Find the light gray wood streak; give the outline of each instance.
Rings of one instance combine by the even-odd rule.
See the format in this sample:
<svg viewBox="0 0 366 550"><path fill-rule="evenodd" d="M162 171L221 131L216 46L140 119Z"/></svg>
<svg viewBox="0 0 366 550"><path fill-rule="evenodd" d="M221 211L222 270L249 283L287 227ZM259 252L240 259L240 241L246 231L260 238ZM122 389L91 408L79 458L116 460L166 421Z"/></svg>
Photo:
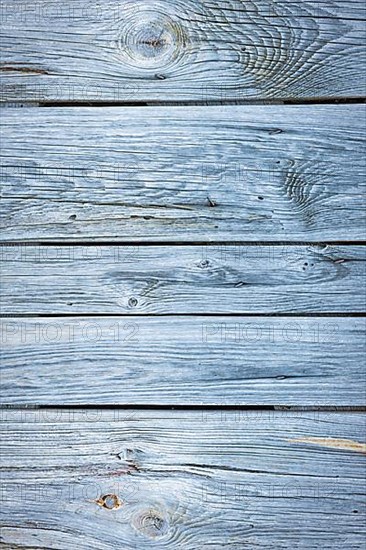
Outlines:
<svg viewBox="0 0 366 550"><path fill-rule="evenodd" d="M50 240L176 241L243 240L247 241L352 240L364 238L366 223L364 133L365 105L322 106L292 106L127 108L7 109L2 115L3 130L2 151L2 183L3 241L44 241Z"/></svg>
<svg viewBox="0 0 366 550"><path fill-rule="evenodd" d="M67 318L1 319L2 349L1 390L2 402L10 404L92 404L208 405L321 405L325 406L342 405L364 406L365 400L365 357L366 351L365 320L354 318L270 318L224 317L112 318Z"/></svg>
<svg viewBox="0 0 366 550"><path fill-rule="evenodd" d="M324 97L363 96L365 92L365 4L355 0L324 1L214 0L135 1L105 0L100 3L65 0L62 4L45 0L30 4L23 0L8 0L3 2L3 21L2 96L5 101L143 101L152 102L175 101L275 99Z"/></svg>
<svg viewBox="0 0 366 550"><path fill-rule="evenodd" d="M128 549L169 548L191 550L203 547L239 549L247 548L286 549L331 548L363 550L365 531L364 484L365 458L360 451L364 450L364 417L357 414L307 412L239 411L181 411L65 410L61 411L3 410L2 494L2 541L9 548L21 547L62 549L73 546L76 539L81 550L119 548ZM107 505L122 504L111 511L103 507L103 495L113 494L121 500L108 499Z"/></svg>
<svg viewBox="0 0 366 550"><path fill-rule="evenodd" d="M1 247L2 257L2 284L1 305L3 314L69 314L140 314L271 313L347 313L364 312L366 308L364 286L366 270L365 246L338 246L320 245L298 246L238 246L222 245L200 246L65 246L5 246Z"/></svg>

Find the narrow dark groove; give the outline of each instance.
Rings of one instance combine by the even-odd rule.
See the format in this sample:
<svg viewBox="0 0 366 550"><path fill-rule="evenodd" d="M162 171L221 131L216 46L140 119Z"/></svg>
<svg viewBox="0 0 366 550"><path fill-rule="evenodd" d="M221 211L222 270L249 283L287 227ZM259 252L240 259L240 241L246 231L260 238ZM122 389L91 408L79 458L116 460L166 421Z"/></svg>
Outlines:
<svg viewBox="0 0 366 550"><path fill-rule="evenodd" d="M207 107L241 105L245 106L258 105L283 105L285 100L246 100L244 101L232 99L223 101L219 100L191 100L163 101L165 102L150 100L147 102L126 102L104 101L89 102L79 101L47 102L40 102L37 107L49 107L53 108L58 107L142 107L162 107L160 108L170 107L202 106Z"/></svg>
<svg viewBox="0 0 366 550"><path fill-rule="evenodd" d="M265 313L261 312L219 313L204 313L200 312L180 313L139 313L141 314L123 312L121 313L85 313L81 312L59 313L36 313L15 314L0 314L0 319L19 318L71 318L96 318L118 318L125 317L139 319L149 317L153 318L164 317L194 317L198 318L213 317L211 318L220 317L232 318L239 317L266 317L271 318L276 317L281 318L285 318L289 317L294 318L306 317L321 318L362 318L366 317L366 312L351 312L347 313L343 312L291 312Z"/></svg>
<svg viewBox="0 0 366 550"><path fill-rule="evenodd" d="M37 103L38 107L137 107L147 107L151 106L158 107L181 106L179 107L192 106L211 106L240 105L244 106L259 105L286 105L345 104L361 104L365 102L365 97L320 98L310 98L296 98L290 99L282 98L258 100L260 99L246 100L235 99L229 100L188 100L166 101L163 102L155 100L130 102L102 101L46 101ZM17 102L9 102L10 107L16 106ZM18 103L26 107L28 103ZM35 106L33 101L28 106ZM2 105L7 106L6 102Z"/></svg>
<svg viewBox="0 0 366 550"><path fill-rule="evenodd" d="M133 410L137 409L144 410L168 410L197 411L224 410L243 411L247 410L260 411L294 412L299 411L304 412L308 411L331 412L366 412L366 406L328 405L315 406L311 405L307 406L277 405L220 405L214 404L210 405L204 404L185 405L169 404L115 404L111 403L109 404L99 404L95 405L89 404L49 404L34 404L30 405L26 404L0 404L0 410L19 409L31 409L42 410L46 409L55 410L67 410L71 409L80 410L93 410L97 409L108 410L114 409L125 410Z"/></svg>
<svg viewBox="0 0 366 550"><path fill-rule="evenodd" d="M345 240L323 241L252 241L234 240L230 241L226 240L220 241L176 241L172 240L156 241L113 241L104 240L100 241L24 241L12 241L0 242L0 247L15 246L33 247L38 246L56 246L61 247L78 246L91 247L100 246L147 247L159 247L178 246L182 247L195 246L254 246L325 246L366 246L366 240L351 241Z"/></svg>
<svg viewBox="0 0 366 550"><path fill-rule="evenodd" d="M366 98L362 96L360 97L355 97L329 98L311 98L303 100L293 99L288 99L283 101L283 105L288 105L311 104L365 104Z"/></svg>

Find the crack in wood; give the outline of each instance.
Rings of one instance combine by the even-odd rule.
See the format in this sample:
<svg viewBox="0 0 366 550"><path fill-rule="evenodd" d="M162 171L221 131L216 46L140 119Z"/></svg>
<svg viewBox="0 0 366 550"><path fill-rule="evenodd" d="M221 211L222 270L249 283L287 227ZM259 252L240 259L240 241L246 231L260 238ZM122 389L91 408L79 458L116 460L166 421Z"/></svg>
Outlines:
<svg viewBox="0 0 366 550"><path fill-rule="evenodd" d="M352 440L346 439L327 438L313 437L301 437L303 438L290 439L287 441L295 443L307 443L324 447L328 448L337 449L348 451L358 452L366 455L366 445Z"/></svg>

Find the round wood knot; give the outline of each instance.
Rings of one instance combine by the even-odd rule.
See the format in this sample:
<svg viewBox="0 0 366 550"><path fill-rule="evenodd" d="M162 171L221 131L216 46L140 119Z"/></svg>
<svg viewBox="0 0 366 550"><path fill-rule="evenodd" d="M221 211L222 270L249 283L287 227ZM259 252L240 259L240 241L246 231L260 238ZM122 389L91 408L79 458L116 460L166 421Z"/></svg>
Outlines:
<svg viewBox="0 0 366 550"><path fill-rule="evenodd" d="M121 52L123 62L137 69L153 71L151 77L163 80L167 78L166 74L180 59L186 50L187 38L182 26L177 19L169 16L164 10L165 5L161 2L151 2L148 7L135 10L136 6L126 6L126 12L120 27L119 48Z"/></svg>
<svg viewBox="0 0 366 550"><path fill-rule="evenodd" d="M207 259L203 260L202 260L198 263L198 267L200 267L202 269L207 269L211 265L209 260Z"/></svg>
<svg viewBox="0 0 366 550"><path fill-rule="evenodd" d="M100 497L96 502L98 505L108 510L114 510L118 509L122 506L122 502L117 495L111 494L107 494L105 495Z"/></svg>
<svg viewBox="0 0 366 550"><path fill-rule="evenodd" d="M144 535L149 538L156 538L164 536L168 532L169 526L168 520L163 513L155 509L149 509L139 513L134 517L133 522L133 527Z"/></svg>
<svg viewBox="0 0 366 550"><path fill-rule="evenodd" d="M132 298L129 298L128 302L128 306L131 308L133 308L137 306L138 304L138 300L134 297L130 297Z"/></svg>

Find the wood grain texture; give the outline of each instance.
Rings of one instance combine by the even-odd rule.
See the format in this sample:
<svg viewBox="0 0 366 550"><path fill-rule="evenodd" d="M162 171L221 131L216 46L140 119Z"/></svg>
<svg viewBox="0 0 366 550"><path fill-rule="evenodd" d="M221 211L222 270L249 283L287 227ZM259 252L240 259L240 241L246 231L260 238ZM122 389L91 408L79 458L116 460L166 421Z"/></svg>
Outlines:
<svg viewBox="0 0 366 550"><path fill-rule="evenodd" d="M42 0L30 5L26 0L4 0L2 10L2 32L2 100L15 102L98 101L142 102L273 99L356 96L365 95L365 4L357 0L327 0L323 2L296 0L213 0L135 1L105 0L100 3L69 0L59 3Z"/></svg>
<svg viewBox="0 0 366 550"><path fill-rule="evenodd" d="M2 542L7 548L62 549L73 546L76 539L81 550L120 548L127 549L169 548L191 550L199 548L217 548L314 549L318 548L360 550L364 548L365 524L364 488L365 455L349 447L359 448L365 437L365 418L358 414L306 412L242 411L211 412L181 411L65 410L3 410L2 495ZM339 441L337 449L330 446Z"/></svg>
<svg viewBox="0 0 366 550"><path fill-rule="evenodd" d="M366 267L364 246L338 246L320 245L298 246L231 246L226 245L198 246L34 246L2 246L2 291L0 304L3 314L160 314L303 313L356 313L366 311L364 286Z"/></svg>
<svg viewBox="0 0 366 550"><path fill-rule="evenodd" d="M173 317L154 318L148 317L62 318L2 319L0 326L2 346L1 401L8 404L79 405L89 404L168 405L254 405L365 406L365 357L366 353L365 320L356 318L323 318Z"/></svg>
<svg viewBox="0 0 366 550"><path fill-rule="evenodd" d="M218 241L234 239L248 241L295 241L356 240L366 237L365 164L364 124L366 107L362 105L326 106L179 107L26 109L5 109L2 115L3 132L2 149L2 240L7 241L140 241Z"/></svg>

